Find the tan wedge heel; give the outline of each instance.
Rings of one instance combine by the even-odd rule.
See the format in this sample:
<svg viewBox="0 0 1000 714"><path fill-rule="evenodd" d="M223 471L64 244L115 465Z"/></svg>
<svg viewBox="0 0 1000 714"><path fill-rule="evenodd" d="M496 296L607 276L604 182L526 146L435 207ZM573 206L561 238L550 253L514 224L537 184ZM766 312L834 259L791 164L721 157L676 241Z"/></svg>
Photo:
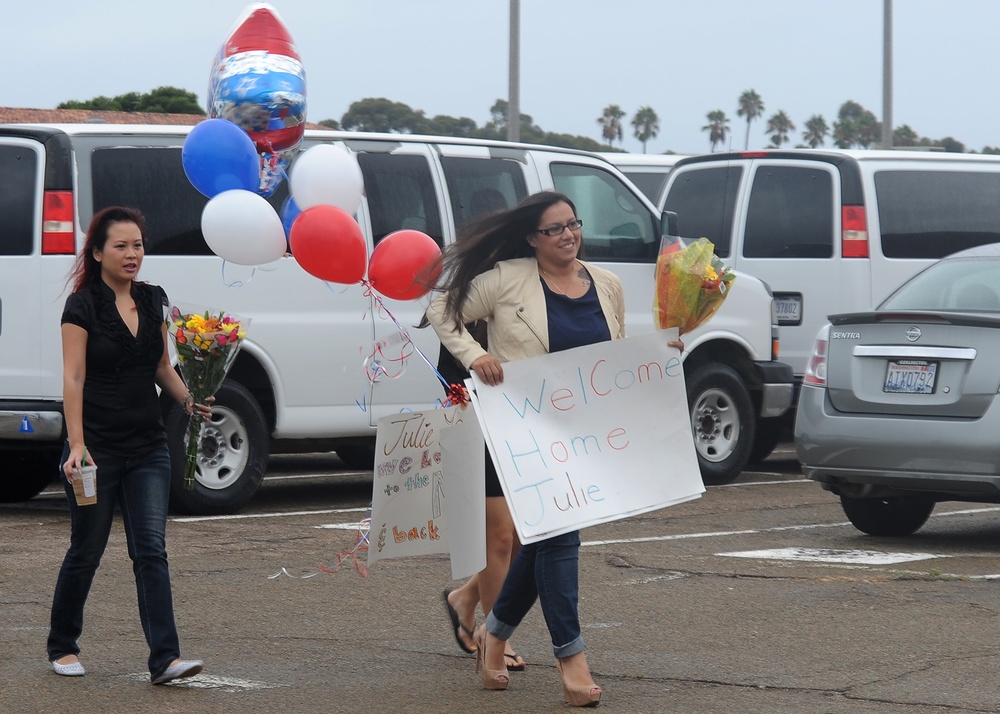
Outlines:
<svg viewBox="0 0 1000 714"><path fill-rule="evenodd" d="M508 687L509 681L509 676L506 669L498 670L489 669L485 666L486 648L486 634L485 625L476 630L474 638L477 645L477 654L476 673L482 672L482 682L484 689L491 690L504 690Z"/></svg>

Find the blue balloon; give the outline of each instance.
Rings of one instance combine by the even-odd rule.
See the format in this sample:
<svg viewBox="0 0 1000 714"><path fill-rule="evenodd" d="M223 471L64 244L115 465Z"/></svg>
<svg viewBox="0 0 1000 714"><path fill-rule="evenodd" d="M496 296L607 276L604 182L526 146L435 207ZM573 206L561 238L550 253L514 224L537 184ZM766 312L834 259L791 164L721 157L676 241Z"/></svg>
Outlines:
<svg viewBox="0 0 1000 714"><path fill-rule="evenodd" d="M295 202L292 196L288 196L283 203L280 213L281 218L286 237L286 239L290 239L290 231L295 220L302 211Z"/></svg>
<svg viewBox="0 0 1000 714"><path fill-rule="evenodd" d="M185 139L182 150L182 164L188 179L197 190L209 198L228 190L240 189L258 193L260 181L260 162L253 141L245 131L235 124L225 119L213 118L201 122L194 127Z"/></svg>

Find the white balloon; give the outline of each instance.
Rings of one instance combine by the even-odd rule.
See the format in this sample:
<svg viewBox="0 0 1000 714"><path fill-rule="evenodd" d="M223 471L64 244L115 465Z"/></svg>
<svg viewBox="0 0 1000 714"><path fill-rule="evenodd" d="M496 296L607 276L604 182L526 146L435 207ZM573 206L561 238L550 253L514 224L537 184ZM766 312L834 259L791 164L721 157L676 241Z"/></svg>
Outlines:
<svg viewBox="0 0 1000 714"><path fill-rule="evenodd" d="M274 208L261 196L253 192L240 189L234 189L222 192L211 198L204 208L201 222L203 234L208 245L217 255L230 262L242 265L259 265L271 262L281 257L286 252L286 239L281 220Z"/></svg>
<svg viewBox="0 0 1000 714"><path fill-rule="evenodd" d="M302 210L318 205L332 205L352 214L356 213L363 191L363 177L359 166L353 157L344 149L330 144L319 144L308 149L300 155L291 168L289 179L289 190L297 205Z"/></svg>

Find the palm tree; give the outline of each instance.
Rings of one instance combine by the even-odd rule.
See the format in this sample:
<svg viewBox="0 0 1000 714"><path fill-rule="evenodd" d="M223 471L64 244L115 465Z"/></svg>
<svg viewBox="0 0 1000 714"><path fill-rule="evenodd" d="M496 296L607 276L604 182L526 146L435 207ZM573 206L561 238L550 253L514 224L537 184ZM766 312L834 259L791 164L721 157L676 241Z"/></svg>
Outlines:
<svg viewBox="0 0 1000 714"><path fill-rule="evenodd" d="M726 141L729 130L729 119L722 110L715 110L708 113L707 118L710 123L701 129L709 132L709 138L711 145L711 150L714 154L717 145Z"/></svg>
<svg viewBox="0 0 1000 714"><path fill-rule="evenodd" d="M643 144L643 152L645 155L647 142L658 135L659 129L659 119L654 109L648 106L642 106L636 113L631 123L634 129L634 136Z"/></svg>
<svg viewBox="0 0 1000 714"><path fill-rule="evenodd" d="M768 120L766 133L770 134L771 141L776 148L780 148L782 144L789 140L789 132L796 130L795 125L782 109Z"/></svg>
<svg viewBox="0 0 1000 714"><path fill-rule="evenodd" d="M602 127L602 136L608 143L611 148L615 139L622 143L623 139L623 132L621 120L626 114L618 105L614 104L607 107L603 110L603 115L597 121Z"/></svg>
<svg viewBox="0 0 1000 714"><path fill-rule="evenodd" d="M750 128L751 122L762 115L765 109L764 104L760 96L752 89L743 92L739 98L737 115L741 117L746 117L747 125L745 150L748 149Z"/></svg>
<svg viewBox="0 0 1000 714"><path fill-rule="evenodd" d="M829 134L829 128L823 116L818 114L812 116L806 123L802 138L814 149L823 144L827 135Z"/></svg>

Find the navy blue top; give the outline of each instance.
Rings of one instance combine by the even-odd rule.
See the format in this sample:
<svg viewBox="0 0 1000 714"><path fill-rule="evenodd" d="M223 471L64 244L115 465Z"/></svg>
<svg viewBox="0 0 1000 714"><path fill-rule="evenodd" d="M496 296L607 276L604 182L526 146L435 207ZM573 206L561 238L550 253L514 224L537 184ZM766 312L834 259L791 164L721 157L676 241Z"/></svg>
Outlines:
<svg viewBox="0 0 1000 714"><path fill-rule="evenodd" d="M611 340L610 330L598 297L595 283L591 278L590 287L584 295L576 299L557 293L549 288L544 279L540 278L546 299L549 339L549 352L552 353L599 342Z"/></svg>
<svg viewBox="0 0 1000 714"><path fill-rule="evenodd" d="M86 373L83 391L83 429L85 442L94 449L122 456L141 456L166 441L159 400L155 385L155 373L164 349L162 333L166 295L160 287L144 283L133 283L132 292L139 318L138 334L133 336L117 309L114 292L101 279L68 296L62 317L62 323L71 323L87 331Z"/></svg>

